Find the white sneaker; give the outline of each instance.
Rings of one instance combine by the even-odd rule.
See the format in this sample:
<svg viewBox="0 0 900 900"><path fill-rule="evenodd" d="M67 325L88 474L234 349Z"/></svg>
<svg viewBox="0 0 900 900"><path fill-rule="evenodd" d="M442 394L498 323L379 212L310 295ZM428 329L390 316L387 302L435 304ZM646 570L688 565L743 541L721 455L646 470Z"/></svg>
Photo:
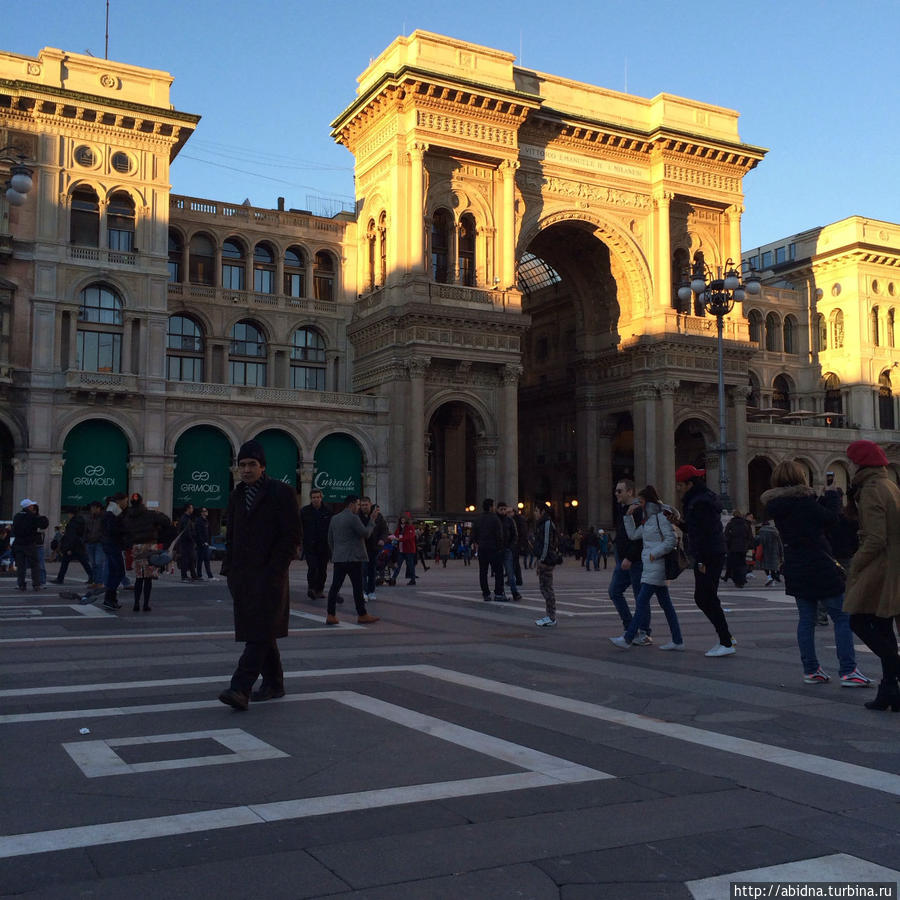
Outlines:
<svg viewBox="0 0 900 900"><path fill-rule="evenodd" d="M624 636L618 636L609 638L610 642L617 647L621 649L628 649L633 645L627 641Z"/></svg>
<svg viewBox="0 0 900 900"><path fill-rule="evenodd" d="M375 601L377 598L375 593L371 593L369 596L368 600L371 601Z"/></svg>
<svg viewBox="0 0 900 900"><path fill-rule="evenodd" d="M364 593L363 595L364 599L365 602L369 602L371 598L369 594L368 593Z"/></svg>
<svg viewBox="0 0 900 900"><path fill-rule="evenodd" d="M552 627L557 625L557 620L546 616L534 621L538 627Z"/></svg>
<svg viewBox="0 0 900 900"><path fill-rule="evenodd" d="M765 586L769 586L773 584L774 580L770 575L765 582Z"/></svg>
<svg viewBox="0 0 900 900"><path fill-rule="evenodd" d="M727 647L719 643L705 653L705 656L710 657L720 657L734 654L736 651L733 645Z"/></svg>
<svg viewBox="0 0 900 900"><path fill-rule="evenodd" d="M666 651L685 651L685 644L683 643L668 642L668 643L659 646L659 650Z"/></svg>
<svg viewBox="0 0 900 900"><path fill-rule="evenodd" d="M636 646L648 646L654 644L651 636L642 630L639 629L632 643Z"/></svg>

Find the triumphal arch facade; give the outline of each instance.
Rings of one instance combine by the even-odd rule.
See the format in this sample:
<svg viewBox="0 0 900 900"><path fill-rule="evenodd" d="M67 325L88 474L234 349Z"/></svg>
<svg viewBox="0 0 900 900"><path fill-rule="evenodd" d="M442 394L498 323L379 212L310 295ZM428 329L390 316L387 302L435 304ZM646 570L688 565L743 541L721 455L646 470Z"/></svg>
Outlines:
<svg viewBox="0 0 900 900"><path fill-rule="evenodd" d="M649 100L520 68L511 54L420 31L394 41L360 76L356 100L333 122L333 136L355 156L358 209L358 303L348 335L355 351L353 389L389 398L392 507L420 512L458 512L487 495L528 505L549 499L584 524L610 522L611 485L624 474L657 485L663 497L673 497L675 467L684 462L716 464L709 448L718 440L716 326L699 305L679 306L674 289L684 268L701 259L713 269L739 257L743 177L766 152L740 141L737 112L665 94ZM739 307L725 321L731 483L737 504L747 504L745 416L751 344Z"/></svg>

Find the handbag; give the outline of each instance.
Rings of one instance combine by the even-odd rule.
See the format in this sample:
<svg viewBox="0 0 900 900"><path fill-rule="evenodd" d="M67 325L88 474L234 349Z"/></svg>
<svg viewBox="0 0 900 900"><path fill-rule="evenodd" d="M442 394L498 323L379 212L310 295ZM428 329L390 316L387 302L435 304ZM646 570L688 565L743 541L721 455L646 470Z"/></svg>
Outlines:
<svg viewBox="0 0 900 900"><path fill-rule="evenodd" d="M681 535L676 533L676 546L663 557L665 578L670 581L677 579L682 572L691 565L683 548L682 539Z"/></svg>
<svg viewBox="0 0 900 900"><path fill-rule="evenodd" d="M166 568L172 562L172 555L166 550L160 550L149 554L148 559L149 564L155 567L162 569Z"/></svg>

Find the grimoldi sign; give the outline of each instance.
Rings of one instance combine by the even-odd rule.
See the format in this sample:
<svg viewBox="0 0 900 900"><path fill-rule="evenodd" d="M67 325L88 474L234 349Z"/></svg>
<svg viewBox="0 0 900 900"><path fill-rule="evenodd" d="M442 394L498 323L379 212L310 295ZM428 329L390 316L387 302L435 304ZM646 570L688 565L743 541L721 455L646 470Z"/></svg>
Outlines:
<svg viewBox="0 0 900 900"><path fill-rule="evenodd" d="M128 444L122 432L110 422L103 420L89 420L75 426L66 438L63 446L64 458L61 492L61 507L81 507L94 500L103 501L106 497L115 493L128 491Z"/></svg>
<svg viewBox="0 0 900 900"><path fill-rule="evenodd" d="M232 487L231 470L232 449L227 439L220 431L209 426L195 426L183 434L176 443L175 452L176 462L173 480L173 509L178 510L189 504L218 509L225 508Z"/></svg>

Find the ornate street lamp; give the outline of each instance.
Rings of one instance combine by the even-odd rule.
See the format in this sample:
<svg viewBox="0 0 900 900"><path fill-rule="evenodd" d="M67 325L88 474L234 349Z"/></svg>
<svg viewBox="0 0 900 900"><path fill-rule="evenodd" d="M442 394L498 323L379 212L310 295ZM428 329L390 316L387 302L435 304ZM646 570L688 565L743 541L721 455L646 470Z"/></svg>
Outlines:
<svg viewBox="0 0 900 900"><path fill-rule="evenodd" d="M724 374L723 341L723 320L737 302L743 302L747 294L758 295L761 289L759 278L752 270L743 283L733 260L729 258L725 264L724 271L720 267L717 274L699 261L694 264L689 279L687 271L678 287L678 299L685 304L691 301L692 294L696 294L703 309L716 317L717 325L718 355L719 442L716 448L719 461L719 495L724 508L731 509L732 505L728 492L727 453L728 453Z"/></svg>
<svg viewBox="0 0 900 900"><path fill-rule="evenodd" d="M0 156L0 163L10 163L9 178L2 187L5 191L6 201L12 206L21 206L26 202L27 196L33 186L33 170L25 165L25 155L18 151L14 156ZM11 145L0 149L0 155L10 150L17 150Z"/></svg>

